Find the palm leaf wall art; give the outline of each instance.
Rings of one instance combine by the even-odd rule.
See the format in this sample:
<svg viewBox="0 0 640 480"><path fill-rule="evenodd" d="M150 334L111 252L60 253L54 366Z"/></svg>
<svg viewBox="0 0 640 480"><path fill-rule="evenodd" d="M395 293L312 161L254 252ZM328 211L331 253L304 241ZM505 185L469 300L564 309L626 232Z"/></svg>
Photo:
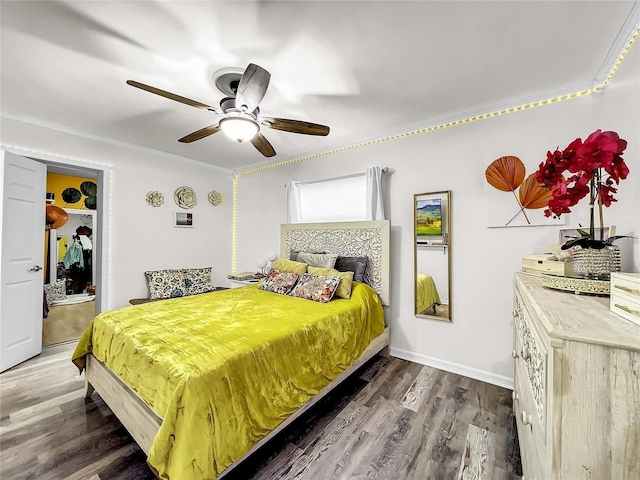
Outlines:
<svg viewBox="0 0 640 480"><path fill-rule="evenodd" d="M523 214L528 225L532 224L526 213L525 209L540 209L546 207L551 196L551 192L538 184L533 173L525 179L526 173L526 168L523 162L517 156L503 156L492 162L486 169L485 174L488 183L498 190L512 193L518 205L519 209L515 214L504 226L508 226L521 212ZM518 188L519 192L515 195Z"/></svg>

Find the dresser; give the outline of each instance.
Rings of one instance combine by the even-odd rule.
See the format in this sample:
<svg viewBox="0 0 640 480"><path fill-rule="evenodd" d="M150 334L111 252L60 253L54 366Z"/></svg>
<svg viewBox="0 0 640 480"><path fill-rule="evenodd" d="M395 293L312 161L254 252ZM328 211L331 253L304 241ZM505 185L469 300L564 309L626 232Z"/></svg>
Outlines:
<svg viewBox="0 0 640 480"><path fill-rule="evenodd" d="M547 480L551 479L640 480L640 326L609 311L609 298L573 294L542 287L539 277L519 273L515 275L514 315L514 376L513 407L517 423L524 477L528 480Z"/></svg>

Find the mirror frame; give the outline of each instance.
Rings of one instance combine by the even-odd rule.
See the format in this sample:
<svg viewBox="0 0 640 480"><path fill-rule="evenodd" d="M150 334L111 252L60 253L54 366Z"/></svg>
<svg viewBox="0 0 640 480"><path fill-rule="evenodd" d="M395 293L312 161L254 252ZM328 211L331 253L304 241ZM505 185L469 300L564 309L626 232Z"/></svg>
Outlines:
<svg viewBox="0 0 640 480"><path fill-rule="evenodd" d="M452 321L452 263L451 259L452 233L451 208L451 199L452 195L450 190L439 191L414 194L413 209L413 215L414 219L413 228L414 260L414 316L418 317L450 322ZM447 256L447 287L448 309L448 317L434 315L430 315L418 312L418 254L417 231L417 202L419 197L430 196L445 198L447 203L446 208L442 211L446 219L446 231L442 232L445 241L441 244L436 244L430 245L425 248L443 248Z"/></svg>

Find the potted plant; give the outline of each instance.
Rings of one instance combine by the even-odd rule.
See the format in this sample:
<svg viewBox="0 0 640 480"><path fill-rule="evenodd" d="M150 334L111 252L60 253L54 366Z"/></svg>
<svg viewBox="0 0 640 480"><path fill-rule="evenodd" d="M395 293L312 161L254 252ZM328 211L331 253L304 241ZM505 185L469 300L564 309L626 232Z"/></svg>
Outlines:
<svg viewBox="0 0 640 480"><path fill-rule="evenodd" d="M574 248L574 270L587 276L606 277L611 272L620 270L619 250L613 243L619 236L604 240L603 207L608 207L617 200L614 196L617 192L616 185L628 176L629 170L622 157L628 143L612 130L603 132L599 129L588 136L584 142L578 137L563 150L548 151L546 162L541 163L535 175L538 183L551 191L552 196L544 215L557 217L568 212L582 199L589 196L590 214L589 232L581 231L581 238L569 241L562 248ZM596 237L595 218L596 207L598 212L600 234Z"/></svg>

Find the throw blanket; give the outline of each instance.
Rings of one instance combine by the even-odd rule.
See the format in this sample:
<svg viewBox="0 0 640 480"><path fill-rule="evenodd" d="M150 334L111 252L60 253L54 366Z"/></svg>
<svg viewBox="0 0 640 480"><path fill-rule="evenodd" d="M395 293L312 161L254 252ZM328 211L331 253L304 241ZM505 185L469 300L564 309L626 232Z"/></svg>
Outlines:
<svg viewBox="0 0 640 480"><path fill-rule="evenodd" d="M214 479L227 467L240 458L258 441L311 398L359 357L373 339L384 331L384 317L381 303L375 291L367 285L355 282L351 300L337 299L325 304L264 291L252 286L133 306L103 313L95 318L84 333L73 355L73 361L82 371L85 355L90 352L135 391L163 421L151 448L148 463L160 478L175 480Z"/></svg>

